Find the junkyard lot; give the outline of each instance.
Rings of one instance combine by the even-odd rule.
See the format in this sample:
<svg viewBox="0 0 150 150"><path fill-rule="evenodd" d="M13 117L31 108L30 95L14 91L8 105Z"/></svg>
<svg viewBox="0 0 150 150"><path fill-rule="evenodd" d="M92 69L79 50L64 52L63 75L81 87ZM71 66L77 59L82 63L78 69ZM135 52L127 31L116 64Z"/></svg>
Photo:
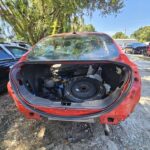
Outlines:
<svg viewBox="0 0 150 150"><path fill-rule="evenodd" d="M138 105L133 113L127 120L116 126L111 126L111 135L107 137L104 134L102 125L97 124L81 123L68 122L52 121L41 121L27 120L20 114L15 105L8 95L9 94L4 94L0 96L0 150L6 149L11 150L27 150L38 149L42 150L49 149L59 150L64 149L64 150L75 149L81 150L79 149L97 150L102 149L106 150L129 149L127 150L141 149L148 150L150 147L150 58L137 55L131 56L130 54L131 59L138 65L142 79L142 96Z"/></svg>

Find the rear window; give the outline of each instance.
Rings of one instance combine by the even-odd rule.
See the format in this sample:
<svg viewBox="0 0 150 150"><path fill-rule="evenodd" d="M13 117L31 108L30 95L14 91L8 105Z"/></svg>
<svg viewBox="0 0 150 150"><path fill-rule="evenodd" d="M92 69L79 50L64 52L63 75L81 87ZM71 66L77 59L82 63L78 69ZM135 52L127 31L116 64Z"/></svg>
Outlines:
<svg viewBox="0 0 150 150"><path fill-rule="evenodd" d="M94 35L89 34L85 35L81 35L76 34L72 35L61 37L48 37L43 39L43 40L36 44L32 51L29 53L28 58L30 60L91 60L110 59L114 58L118 56L118 50L110 37L104 34Z"/></svg>
<svg viewBox="0 0 150 150"><path fill-rule="evenodd" d="M22 48L17 47L7 46L7 48L15 57L19 58L20 57L27 52L27 50Z"/></svg>
<svg viewBox="0 0 150 150"><path fill-rule="evenodd" d="M8 54L0 47L0 60L11 59L13 58Z"/></svg>

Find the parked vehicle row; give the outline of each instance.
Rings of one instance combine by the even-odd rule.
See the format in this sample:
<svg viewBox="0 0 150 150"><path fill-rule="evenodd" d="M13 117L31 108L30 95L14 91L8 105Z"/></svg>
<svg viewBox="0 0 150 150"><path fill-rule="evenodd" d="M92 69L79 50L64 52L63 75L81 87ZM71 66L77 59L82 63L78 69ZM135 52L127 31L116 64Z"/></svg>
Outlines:
<svg viewBox="0 0 150 150"><path fill-rule="evenodd" d="M140 43L132 43L128 45L125 47L125 53L136 54L143 54L143 53L147 48L146 44Z"/></svg>
<svg viewBox="0 0 150 150"><path fill-rule="evenodd" d="M128 45L124 48L125 52L125 53L134 54L142 54L146 56L150 56L150 44L148 45L147 45L143 43L132 43Z"/></svg>
<svg viewBox="0 0 150 150"><path fill-rule="evenodd" d="M4 43L6 44L0 44L0 92L2 92L6 87L6 85L9 79L9 73L10 67L14 65L19 59L21 56L27 52L27 49L19 46L15 46L14 44Z"/></svg>

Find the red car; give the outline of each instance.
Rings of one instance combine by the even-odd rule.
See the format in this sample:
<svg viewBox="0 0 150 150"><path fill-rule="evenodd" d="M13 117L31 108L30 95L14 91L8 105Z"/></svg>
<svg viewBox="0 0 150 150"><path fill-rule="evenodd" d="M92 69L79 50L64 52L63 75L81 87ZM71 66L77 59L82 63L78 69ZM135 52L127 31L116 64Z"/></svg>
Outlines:
<svg viewBox="0 0 150 150"><path fill-rule="evenodd" d="M38 42L29 52L25 54L15 66L10 70L10 81L8 84L8 92L15 102L18 108L27 118L40 120L46 118L50 120L79 121L93 121L98 120L102 124L117 124L127 118L132 113L140 98L141 92L141 79L136 65L128 59L128 58L108 34L91 32L80 33L69 33L59 34L47 37Z"/></svg>
<svg viewBox="0 0 150 150"><path fill-rule="evenodd" d="M150 42L146 47L146 49L144 49L143 54L145 56L150 56Z"/></svg>
<svg viewBox="0 0 150 150"><path fill-rule="evenodd" d="M147 48L147 56L150 56L150 42Z"/></svg>

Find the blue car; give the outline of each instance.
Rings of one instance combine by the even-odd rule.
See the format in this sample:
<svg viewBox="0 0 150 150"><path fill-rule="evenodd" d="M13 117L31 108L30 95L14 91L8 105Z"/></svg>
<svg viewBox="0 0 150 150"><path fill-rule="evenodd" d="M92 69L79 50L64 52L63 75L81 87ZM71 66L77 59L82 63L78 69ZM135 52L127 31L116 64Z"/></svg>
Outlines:
<svg viewBox="0 0 150 150"><path fill-rule="evenodd" d="M19 46L14 46L16 45L7 43L3 44L0 44L0 94L6 87L6 85L8 81L9 77L9 71L10 67L14 65L19 59L21 56L27 52L27 49Z"/></svg>
<svg viewBox="0 0 150 150"><path fill-rule="evenodd" d="M134 54L143 54L143 53L147 48L146 44L142 43L132 43L128 45L125 47L125 53Z"/></svg>

